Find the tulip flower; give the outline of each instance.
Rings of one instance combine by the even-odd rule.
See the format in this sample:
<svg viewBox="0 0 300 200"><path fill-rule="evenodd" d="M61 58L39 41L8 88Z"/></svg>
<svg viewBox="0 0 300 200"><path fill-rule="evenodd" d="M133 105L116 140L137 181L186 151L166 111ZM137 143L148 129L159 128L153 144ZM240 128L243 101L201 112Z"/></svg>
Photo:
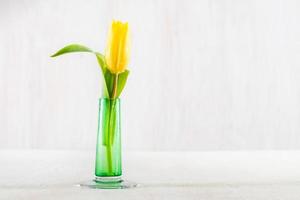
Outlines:
<svg viewBox="0 0 300 200"><path fill-rule="evenodd" d="M127 67L129 59L129 34L128 23L123 23L119 21L113 21L111 25L108 38L107 45L105 53L105 57L108 68L112 73L117 74L124 72Z"/></svg>

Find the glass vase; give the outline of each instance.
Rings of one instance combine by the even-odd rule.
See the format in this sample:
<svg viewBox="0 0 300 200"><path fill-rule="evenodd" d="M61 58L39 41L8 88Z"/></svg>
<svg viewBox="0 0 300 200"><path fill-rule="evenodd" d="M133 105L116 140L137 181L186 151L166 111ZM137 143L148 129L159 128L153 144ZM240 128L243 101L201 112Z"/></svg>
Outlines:
<svg viewBox="0 0 300 200"><path fill-rule="evenodd" d="M97 140L96 153L95 174L96 180L101 181L113 180L117 181L121 177L122 173L121 143L121 136L120 103L120 99L113 99L101 98L99 101L99 108L98 127Z"/></svg>
<svg viewBox="0 0 300 200"><path fill-rule="evenodd" d="M87 186L91 188L104 189L111 189L126 188L135 187L137 184L122 180L122 165L121 132L121 114L120 99L99 98L98 130L97 134L95 168L95 179L91 182L80 185L83 186Z"/></svg>

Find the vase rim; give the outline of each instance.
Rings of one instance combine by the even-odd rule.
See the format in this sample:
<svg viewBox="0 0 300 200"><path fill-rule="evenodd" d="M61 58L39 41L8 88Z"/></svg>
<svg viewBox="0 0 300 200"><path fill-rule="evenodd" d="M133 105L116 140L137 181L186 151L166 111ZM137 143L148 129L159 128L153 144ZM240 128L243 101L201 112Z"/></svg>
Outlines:
<svg viewBox="0 0 300 200"><path fill-rule="evenodd" d="M100 97L99 100L120 100L120 98L119 97L114 99L109 98L105 97Z"/></svg>

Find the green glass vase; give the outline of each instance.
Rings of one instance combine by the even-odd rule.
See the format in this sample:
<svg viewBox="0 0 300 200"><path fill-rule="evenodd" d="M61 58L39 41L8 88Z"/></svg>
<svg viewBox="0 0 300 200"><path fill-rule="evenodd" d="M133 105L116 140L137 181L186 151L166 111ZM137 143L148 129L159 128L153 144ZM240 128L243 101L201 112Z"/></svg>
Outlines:
<svg viewBox="0 0 300 200"><path fill-rule="evenodd" d="M121 135L121 126L120 99L99 98L99 103L98 126L96 148L95 175L95 180L80 184L80 186L85 187L96 189L119 189L136 187L137 183L125 181L121 178L122 174L122 162Z"/></svg>
<svg viewBox="0 0 300 200"><path fill-rule="evenodd" d="M95 173L96 181L120 181L122 173L121 140L121 130L120 107L120 99L115 99L101 98L99 101L98 131L97 134L96 158L95 169Z"/></svg>

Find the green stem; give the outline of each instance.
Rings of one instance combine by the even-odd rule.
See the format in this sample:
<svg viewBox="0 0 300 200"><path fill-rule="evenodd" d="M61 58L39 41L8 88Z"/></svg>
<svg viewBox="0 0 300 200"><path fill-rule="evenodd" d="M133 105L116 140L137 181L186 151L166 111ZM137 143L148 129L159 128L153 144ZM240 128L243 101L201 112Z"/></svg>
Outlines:
<svg viewBox="0 0 300 200"><path fill-rule="evenodd" d="M117 94L117 90L118 78L118 74L115 74L114 79L113 88L112 95L111 99L115 99Z"/></svg>
<svg viewBox="0 0 300 200"><path fill-rule="evenodd" d="M112 157L111 146L112 146L114 142L115 122L111 122L114 121L115 121L115 116L112 117L112 115L115 115L115 100L117 92L118 74L116 74L114 78L113 89L112 94L109 111L109 119L108 130L108 134L107 150L106 149L107 154L108 170L109 174L112 174Z"/></svg>
<svg viewBox="0 0 300 200"><path fill-rule="evenodd" d="M107 148L107 157L108 167L108 171L109 175L113 175L112 172L113 168L112 170L112 157L111 146L112 145L108 144L106 150Z"/></svg>

